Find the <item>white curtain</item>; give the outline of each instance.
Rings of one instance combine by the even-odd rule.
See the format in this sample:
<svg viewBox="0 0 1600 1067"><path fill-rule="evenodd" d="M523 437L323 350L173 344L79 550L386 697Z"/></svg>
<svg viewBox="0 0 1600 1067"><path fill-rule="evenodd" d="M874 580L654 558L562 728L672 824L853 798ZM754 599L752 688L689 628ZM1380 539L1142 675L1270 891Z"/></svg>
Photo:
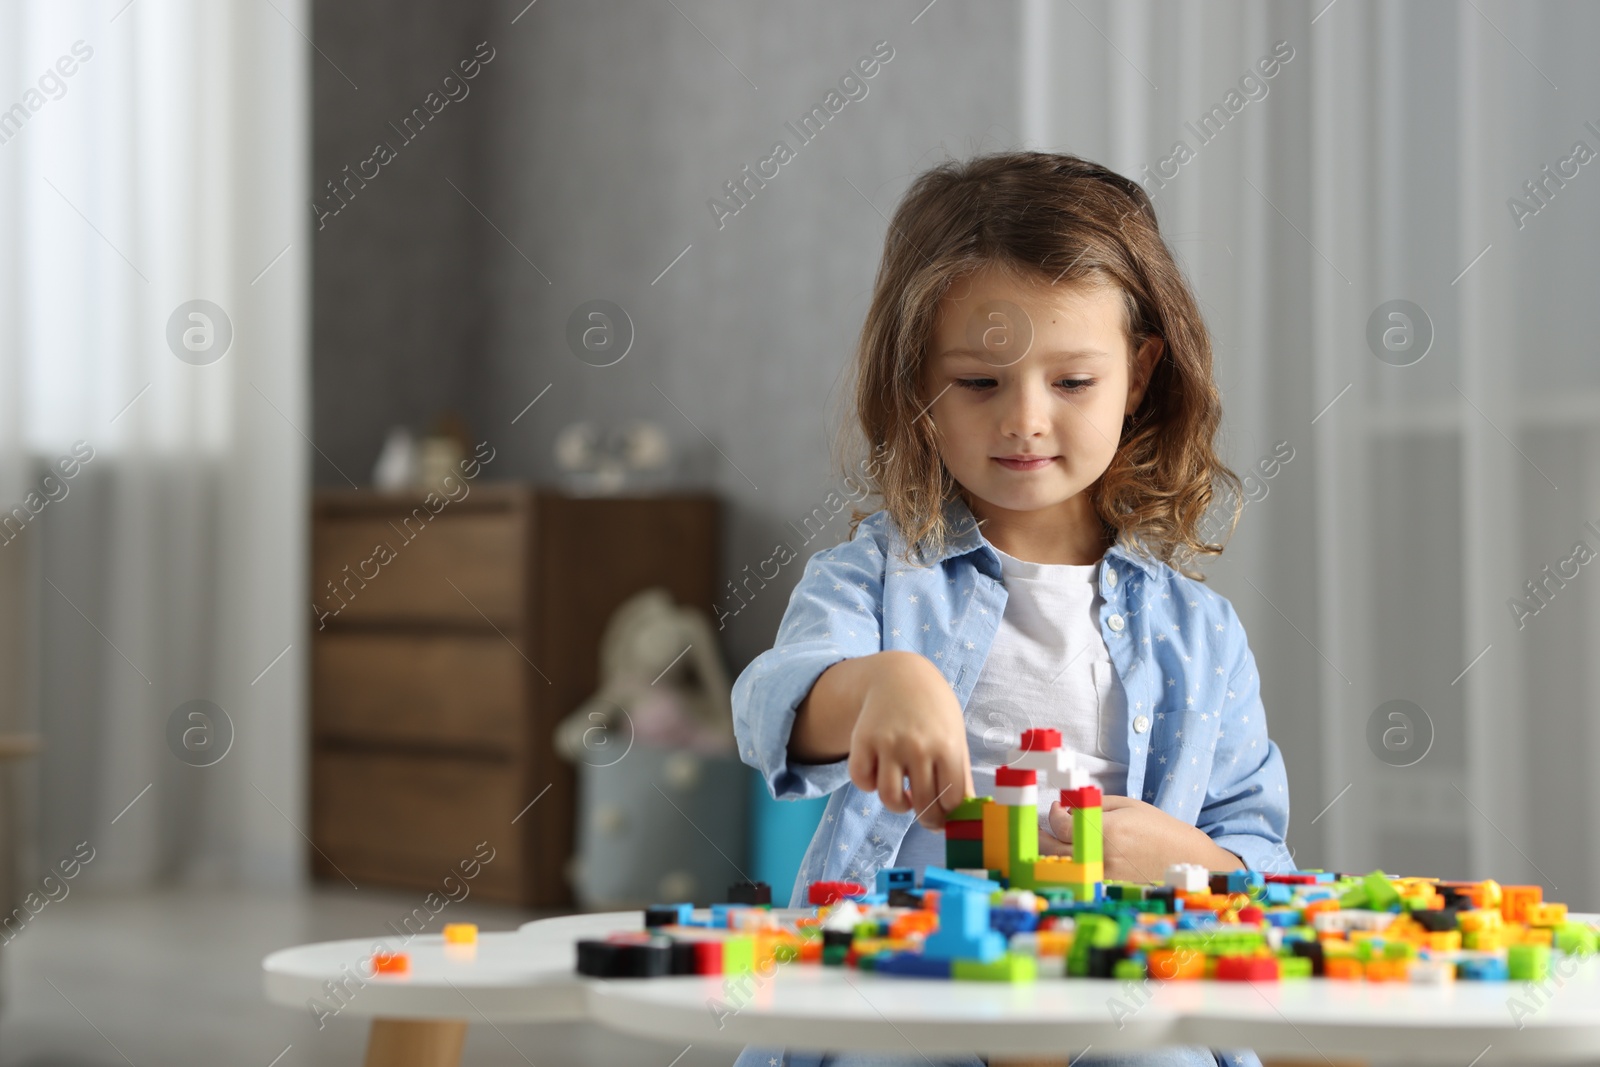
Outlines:
<svg viewBox="0 0 1600 1067"><path fill-rule="evenodd" d="M36 865L50 867L86 840L96 853L83 878L128 887L164 880L296 882L302 875L306 511L309 416L307 369L309 5L303 0L106 0L97 4L23 0L0 6L0 493L0 553L26 570L28 595L7 607L28 621L30 677L6 679L8 690L27 694L23 719L46 743L35 774ZM174 711L193 700L209 701L227 716L181 717L180 744L168 743Z"/></svg>
<svg viewBox="0 0 1600 1067"><path fill-rule="evenodd" d="M1600 802L1592 769L1600 726L1600 566L1585 562L1600 550L1600 363L1594 342L1600 250L1600 73L1590 53L1600 34L1600 8L1582 3L1169 2L1024 0L1021 85L1025 143L1085 155L1144 183L1208 316L1225 403L1226 455L1239 474L1254 474L1243 522L1211 580L1238 607L1261 665L1270 729L1285 749L1292 792L1290 843L1301 866L1531 883L1578 910L1600 910L1600 855L1592 848ZM1263 77L1279 41L1294 53ZM1273 463L1281 441L1294 458Z"/></svg>

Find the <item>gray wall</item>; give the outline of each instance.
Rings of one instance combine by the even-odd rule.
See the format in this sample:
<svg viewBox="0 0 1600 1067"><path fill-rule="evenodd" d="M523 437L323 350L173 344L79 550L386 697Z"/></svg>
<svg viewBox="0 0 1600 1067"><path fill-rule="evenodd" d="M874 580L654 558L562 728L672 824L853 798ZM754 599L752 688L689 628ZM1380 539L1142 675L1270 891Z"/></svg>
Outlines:
<svg viewBox="0 0 1600 1067"><path fill-rule="evenodd" d="M489 436L506 442L507 465L536 476L549 473L552 436L575 416L618 422L638 416L656 420L695 457L696 468L727 501L727 576L770 557L787 521L807 515L832 488L830 439L847 408L839 386L865 312L889 213L915 174L938 160L1018 143L1016 6L938 4L912 24L924 4L810 3L752 17L750 5L727 1L608 5L543 0L508 27L525 0L506 0L491 36L504 57L497 79L487 212L549 280L548 284L502 239L490 244ZM772 584L726 625L723 645L735 670L769 644L804 557L847 532L847 512ZM598 297L622 305L637 328L633 350L615 366L593 367L575 359L565 342L566 319L576 306ZM894 55L810 144L787 130L883 39ZM739 170L768 156L781 138L796 156L721 229L707 204ZM515 426L510 421L548 384L551 390ZM690 244L692 248L659 280L651 282Z"/></svg>
<svg viewBox="0 0 1600 1067"><path fill-rule="evenodd" d="M385 432L397 422L425 432L443 412L454 411L475 427L484 386L485 341L490 310L486 281L488 241L498 239L450 182L481 205L487 150L494 136L490 94L479 89L501 74L493 60L450 99L442 80L488 36L489 4L470 1L386 3L375 0L321 0L314 5L312 188L319 204L337 209L313 233L313 478L317 486L367 485ZM435 90L446 104L407 142L403 120ZM396 155L363 184L359 167L383 140ZM344 207L326 187L330 179L343 184Z"/></svg>
<svg viewBox="0 0 1600 1067"><path fill-rule="evenodd" d="M495 476L553 480L553 436L578 417L612 426L637 417L656 420L682 449L688 482L712 486L727 501L726 576L770 557L784 526L820 505L833 484L829 440L846 408L838 388L864 314L889 212L915 173L938 160L1017 144L1017 6L937 4L912 23L926 2L862 5L837 1L763 10L729 0L587 4L563 0L393 6L345 0L317 4L316 119L316 186L354 162L456 62L486 39L496 52L461 103L453 103L316 237L314 371L318 484L366 482L385 427L400 420L421 427L440 407L455 406L499 449ZM769 644L802 559L848 529L844 514L741 613L727 621L723 645L734 670ZM637 335L627 357L607 368L582 363L567 347L566 320L582 302L609 299L627 310ZM895 54L812 142L802 145L784 124L797 121L884 39ZM706 202L783 138L796 156L721 229ZM447 176L482 209L482 217L444 182ZM513 425L512 420L548 385L550 391Z"/></svg>

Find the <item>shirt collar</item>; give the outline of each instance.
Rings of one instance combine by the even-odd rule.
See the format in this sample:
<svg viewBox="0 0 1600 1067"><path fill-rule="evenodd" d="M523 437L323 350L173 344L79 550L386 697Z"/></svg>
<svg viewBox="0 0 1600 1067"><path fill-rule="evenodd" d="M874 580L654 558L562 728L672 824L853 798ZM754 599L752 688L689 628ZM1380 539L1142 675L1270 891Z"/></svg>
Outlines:
<svg viewBox="0 0 1600 1067"><path fill-rule="evenodd" d="M929 565L977 551L988 564L984 569L997 579L1000 573L999 558L992 546L982 534L979 524L964 500L957 496L944 503L944 512L947 534L944 548L940 553L926 558ZM1106 558L1120 560L1140 570L1151 578L1159 578L1161 564L1138 552L1130 550L1119 540L1106 551Z"/></svg>

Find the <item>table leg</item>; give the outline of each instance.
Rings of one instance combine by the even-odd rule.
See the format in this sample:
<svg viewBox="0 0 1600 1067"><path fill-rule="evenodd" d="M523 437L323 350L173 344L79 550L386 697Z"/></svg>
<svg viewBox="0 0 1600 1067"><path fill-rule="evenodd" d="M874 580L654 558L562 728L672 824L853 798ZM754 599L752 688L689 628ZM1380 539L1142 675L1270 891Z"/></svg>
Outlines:
<svg viewBox="0 0 1600 1067"><path fill-rule="evenodd" d="M432 1019L409 1020L376 1018L372 1023L363 1067L459 1067L467 1026L466 1020Z"/></svg>

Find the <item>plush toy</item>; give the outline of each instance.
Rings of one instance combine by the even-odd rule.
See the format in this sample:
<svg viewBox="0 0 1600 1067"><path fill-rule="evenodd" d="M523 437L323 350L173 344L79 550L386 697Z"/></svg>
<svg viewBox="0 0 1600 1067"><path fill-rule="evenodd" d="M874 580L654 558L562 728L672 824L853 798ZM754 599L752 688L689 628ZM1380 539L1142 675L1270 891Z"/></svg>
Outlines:
<svg viewBox="0 0 1600 1067"><path fill-rule="evenodd" d="M639 592L616 609L601 636L599 690L557 726L555 749L567 760L602 767L623 756L635 740L663 747L682 748L706 754L728 754L735 751L731 713L730 684L708 616L701 610L677 605L667 591L658 587Z"/></svg>

